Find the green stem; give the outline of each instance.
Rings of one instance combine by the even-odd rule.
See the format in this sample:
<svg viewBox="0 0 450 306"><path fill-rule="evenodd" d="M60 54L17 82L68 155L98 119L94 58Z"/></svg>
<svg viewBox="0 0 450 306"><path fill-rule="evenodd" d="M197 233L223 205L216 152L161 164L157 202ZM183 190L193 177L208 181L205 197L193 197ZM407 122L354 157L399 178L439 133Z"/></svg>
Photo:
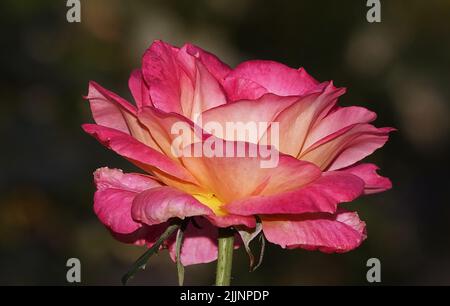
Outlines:
<svg viewBox="0 0 450 306"><path fill-rule="evenodd" d="M234 244L234 231L229 228L219 228L218 249L218 257L216 275L216 286L229 286L230 284Z"/></svg>

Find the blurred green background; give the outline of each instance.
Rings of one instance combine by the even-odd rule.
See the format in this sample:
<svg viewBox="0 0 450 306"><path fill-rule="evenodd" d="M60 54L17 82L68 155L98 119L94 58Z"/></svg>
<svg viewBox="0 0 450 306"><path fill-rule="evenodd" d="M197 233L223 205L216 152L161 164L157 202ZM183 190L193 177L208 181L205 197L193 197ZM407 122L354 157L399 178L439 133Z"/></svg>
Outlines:
<svg viewBox="0 0 450 306"><path fill-rule="evenodd" d="M392 179L395 188L388 192L363 198L347 206L357 210L368 226L368 238L360 248L347 254L331 255L299 250L287 251L271 245L267 250L264 264L257 272L249 273L247 257L242 249L236 252L233 274L233 285L266 285L366 284L366 260L375 256L382 261L382 284L450 284L450 188L449 184L450 46L450 1L382 1L382 22L371 24L366 21L366 1L258 1L254 0L156 1L82 0L82 23L66 22L66 1L41 1L3 0L0 5L1 73L0 93L1 97L0 124L1 147L0 172L0 284L66 284L66 259L77 256L82 262L82 284L120 284L120 277L144 249L116 242L97 220L92 210L93 185L92 172L98 167L107 166L136 171L128 163L82 132L80 124L91 121L88 105L81 97L87 90L88 81L93 80L129 99L127 80L132 69L140 66L141 55L155 38L177 45L192 42L216 54L231 66L248 59L273 59L295 67L302 66L320 81L333 79L337 85L348 87L348 92L341 100L342 105L363 105L379 113L376 126L393 126L399 129L384 148L368 158L380 166L382 174ZM133 279L133 284L176 285L176 269L165 251L150 260L150 268ZM214 263L186 268L186 285L213 284L215 267Z"/></svg>

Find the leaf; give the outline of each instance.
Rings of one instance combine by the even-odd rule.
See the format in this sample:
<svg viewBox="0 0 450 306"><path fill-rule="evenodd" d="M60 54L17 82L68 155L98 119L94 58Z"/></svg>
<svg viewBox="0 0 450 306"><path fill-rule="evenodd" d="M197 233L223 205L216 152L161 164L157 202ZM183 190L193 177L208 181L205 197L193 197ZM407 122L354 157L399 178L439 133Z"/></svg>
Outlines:
<svg viewBox="0 0 450 306"><path fill-rule="evenodd" d="M252 272L256 270L262 263L264 255L265 248L265 244L266 242L264 234L261 232L259 236L260 244L261 242L261 247L257 264L250 270Z"/></svg>
<svg viewBox="0 0 450 306"><path fill-rule="evenodd" d="M184 267L181 262L181 252L182 244L184 236L184 232L186 225L185 221L180 228L178 230L176 238L176 263L177 267L178 277L179 286L183 286L184 280L184 275L185 271Z"/></svg>
<svg viewBox="0 0 450 306"><path fill-rule="evenodd" d="M257 220L256 226L254 230L249 231L249 229L244 227L236 226L236 228L242 239L244 244L245 249L249 257L250 263L250 270L251 272L255 270L259 267L262 262L264 251L265 245L265 241L264 237L262 233L262 224L260 220ZM250 243L260 234L261 249L259 255L258 260L255 264L255 257L250 247Z"/></svg>
<svg viewBox="0 0 450 306"><path fill-rule="evenodd" d="M180 224L176 223L169 226L166 230L158 239L152 247L150 248L142 255L137 259L130 269L121 279L123 285L126 285L129 280L140 270L144 270L148 261L153 254L157 253L157 252L164 241L168 239L179 227L180 229Z"/></svg>

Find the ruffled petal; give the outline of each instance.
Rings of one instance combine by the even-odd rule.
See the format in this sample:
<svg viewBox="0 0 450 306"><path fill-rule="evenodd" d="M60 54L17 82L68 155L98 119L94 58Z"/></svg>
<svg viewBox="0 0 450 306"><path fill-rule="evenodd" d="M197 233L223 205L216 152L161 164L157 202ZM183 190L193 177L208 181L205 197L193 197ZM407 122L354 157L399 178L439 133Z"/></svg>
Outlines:
<svg viewBox="0 0 450 306"><path fill-rule="evenodd" d="M132 219L131 214L131 206L133 201L137 194L145 190L161 186L158 182L148 176L137 174L124 174L121 170L105 168L101 168L94 172L94 179L97 189L94 196L94 211L103 224L112 231L118 234L128 234L132 233L141 227L141 224Z"/></svg>
<svg viewBox="0 0 450 306"><path fill-rule="evenodd" d="M219 82L214 76L216 74L223 74L222 68L212 57L206 53L201 53L191 45L185 45L183 48L179 49L161 41L155 41L146 52L143 59L143 74L146 81L149 86L151 99L155 107L165 112L171 112L182 114L191 119L195 118L198 114L207 109L226 103L225 95Z"/></svg>
<svg viewBox="0 0 450 306"><path fill-rule="evenodd" d="M392 188L392 184L389 178L378 175L377 170L380 170L376 165L372 164L361 164L354 166L339 170L339 172L343 172L350 173L357 176L363 180L365 184L364 190L364 194L370 194L382 192L388 190Z"/></svg>
<svg viewBox="0 0 450 306"><path fill-rule="evenodd" d="M341 253L350 251L358 247L366 237L365 223L359 219L357 213L342 210L334 214L321 213L298 215L294 216L290 215L284 216L261 216L264 234L268 241L279 245L284 248L301 248L309 250L319 250L326 253Z"/></svg>

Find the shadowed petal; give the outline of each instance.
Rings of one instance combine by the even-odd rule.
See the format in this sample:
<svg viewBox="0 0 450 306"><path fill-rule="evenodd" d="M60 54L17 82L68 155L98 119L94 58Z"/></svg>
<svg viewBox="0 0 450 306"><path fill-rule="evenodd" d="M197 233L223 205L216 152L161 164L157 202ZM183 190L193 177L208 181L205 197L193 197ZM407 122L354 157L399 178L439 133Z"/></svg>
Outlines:
<svg viewBox="0 0 450 306"><path fill-rule="evenodd" d="M196 264L207 263L211 262L217 259L218 248L217 244L218 234L218 229L210 223L205 218L195 218L195 220L197 227L191 222L188 224L184 234L183 244L181 250L181 263L185 266ZM176 246L175 239L168 242L168 247L172 260L176 262Z"/></svg>

